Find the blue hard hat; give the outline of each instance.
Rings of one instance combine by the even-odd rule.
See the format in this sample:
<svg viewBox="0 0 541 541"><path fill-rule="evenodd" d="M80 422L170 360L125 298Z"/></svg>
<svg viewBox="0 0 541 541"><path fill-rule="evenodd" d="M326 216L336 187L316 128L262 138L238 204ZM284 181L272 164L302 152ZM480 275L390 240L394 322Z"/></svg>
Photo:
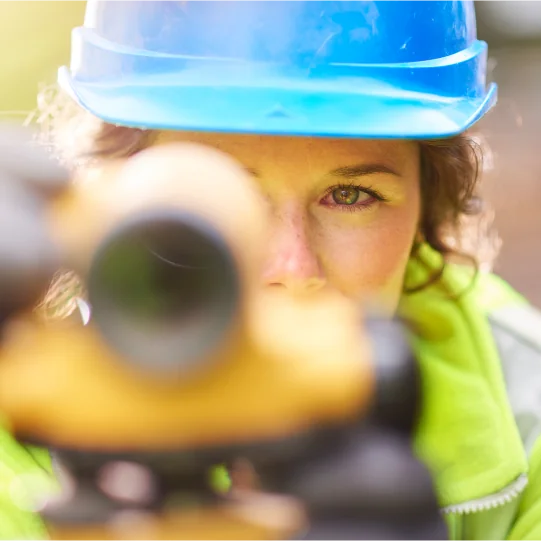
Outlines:
<svg viewBox="0 0 541 541"><path fill-rule="evenodd" d="M144 128L369 138L440 138L462 133L484 115L496 101L496 86L486 86L487 44L477 39L473 1L139 1L89 0L84 25L73 30L71 68L60 68L59 82L81 106L108 123Z"/></svg>

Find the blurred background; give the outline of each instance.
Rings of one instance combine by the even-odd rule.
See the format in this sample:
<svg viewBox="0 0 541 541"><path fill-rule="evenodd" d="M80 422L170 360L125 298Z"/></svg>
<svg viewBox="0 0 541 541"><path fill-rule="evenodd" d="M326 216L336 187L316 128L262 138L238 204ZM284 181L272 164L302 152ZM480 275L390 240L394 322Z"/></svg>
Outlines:
<svg viewBox="0 0 541 541"><path fill-rule="evenodd" d="M497 1L476 1L479 37L489 43L491 78L499 84L499 99L496 108L478 124L479 131L486 139L492 151L492 169L485 174L484 190L487 198L495 209L496 225L503 243L500 255L494 270L541 308L541 144L539 140L541 133L541 0L521 1L517 0Z"/></svg>
<svg viewBox="0 0 541 541"><path fill-rule="evenodd" d="M492 149L491 168L486 174L484 192L496 211L496 224L503 242L501 253L494 270L541 308L541 143L537 142L541 132L541 0L524 1L514 0L501 1L487 0L476 2L479 32L479 37L489 43L490 65L490 78L499 83L499 105L477 127ZM81 1L36 1L8 0L0 3L0 77L3 83L0 87L0 117L23 121L36 104L36 95L40 85L54 83L57 67L69 61L70 29L82 23L85 3Z"/></svg>

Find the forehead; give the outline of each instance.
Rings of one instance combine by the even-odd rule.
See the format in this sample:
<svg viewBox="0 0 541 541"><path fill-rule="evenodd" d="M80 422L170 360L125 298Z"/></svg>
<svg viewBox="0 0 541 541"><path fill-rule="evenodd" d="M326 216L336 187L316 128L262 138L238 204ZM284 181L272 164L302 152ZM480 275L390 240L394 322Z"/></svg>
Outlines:
<svg viewBox="0 0 541 541"><path fill-rule="evenodd" d="M163 131L159 134L157 144L175 141L189 141L212 146L231 155L248 167L266 167L270 165L281 166L297 164L301 165L309 163L311 168L331 169L337 167L357 163L381 164L395 170L404 171L416 166L418 154L418 145L414 141L402 140L380 140L310 137L302 137L220 133Z"/></svg>

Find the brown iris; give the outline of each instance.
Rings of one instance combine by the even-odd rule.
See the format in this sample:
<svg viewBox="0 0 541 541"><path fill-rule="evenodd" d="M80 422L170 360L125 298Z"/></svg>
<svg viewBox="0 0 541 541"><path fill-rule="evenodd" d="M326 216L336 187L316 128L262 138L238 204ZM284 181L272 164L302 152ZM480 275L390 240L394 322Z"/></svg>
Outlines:
<svg viewBox="0 0 541 541"><path fill-rule="evenodd" d="M341 205L353 205L358 201L359 197L359 189L354 187L341 187L336 189L332 191L332 196L335 203Z"/></svg>

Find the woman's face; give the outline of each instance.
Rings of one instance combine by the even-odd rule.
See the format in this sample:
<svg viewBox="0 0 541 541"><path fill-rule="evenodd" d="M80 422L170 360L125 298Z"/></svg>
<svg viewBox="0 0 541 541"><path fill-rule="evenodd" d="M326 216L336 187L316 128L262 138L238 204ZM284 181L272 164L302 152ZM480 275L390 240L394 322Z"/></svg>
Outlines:
<svg viewBox="0 0 541 541"><path fill-rule="evenodd" d="M270 206L272 219L268 252L261 279L262 288L281 288L295 295L312 295L324 289L334 289L349 298L370 303L387 313L394 312L402 290L405 268L418 226L420 211L420 178L418 145L410 141L335 139L202 133L162 132L159 141L191 141L211 146L229 154L246 167L258 188Z"/></svg>

